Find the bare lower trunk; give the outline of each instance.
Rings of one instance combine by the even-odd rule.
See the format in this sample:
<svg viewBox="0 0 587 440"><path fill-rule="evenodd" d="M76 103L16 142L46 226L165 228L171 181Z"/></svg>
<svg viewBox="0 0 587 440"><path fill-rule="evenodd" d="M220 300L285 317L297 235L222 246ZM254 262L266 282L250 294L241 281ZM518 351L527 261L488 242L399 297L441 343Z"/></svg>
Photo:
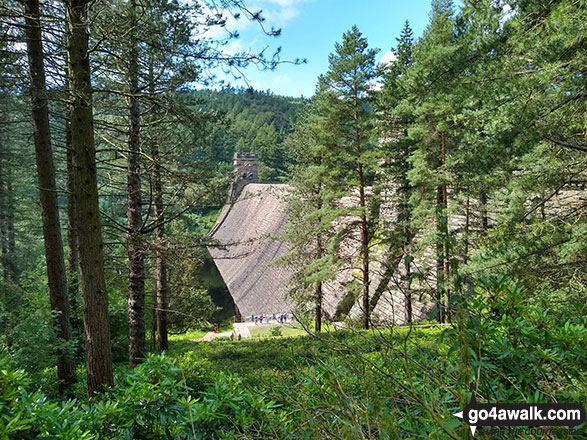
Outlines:
<svg viewBox="0 0 587 440"><path fill-rule="evenodd" d="M364 311L363 320L363 329L369 329L370 325L370 308L369 285L369 256L368 241L367 222L365 214L362 214L361 219L361 243L362 265L363 287L363 298L362 303ZM360 188L362 203L361 201L361 206L365 207L364 200L364 188Z"/></svg>
<svg viewBox="0 0 587 440"><path fill-rule="evenodd" d="M15 231L15 216L14 216L16 205L14 197L12 177L12 173L9 173L6 185L6 189L9 199L9 205L11 208L7 210L6 217L7 243L7 266L10 280L17 285L19 280L19 269L17 264Z"/></svg>
<svg viewBox="0 0 587 440"><path fill-rule="evenodd" d="M69 52L72 105L71 120L73 163L75 186L75 201L79 218L79 254L83 303L88 395L91 396L113 385L108 307L108 300L104 276L103 247L98 199L97 174L95 156L91 84L87 25L85 21L89 0L68 0L67 5L67 16L69 36Z"/></svg>
<svg viewBox="0 0 587 440"><path fill-rule="evenodd" d="M158 255L156 263L157 268L156 269L157 274L156 277L157 301L156 305L157 311L156 315L157 329L158 349L162 351L168 348L167 312L168 307L167 302L167 275L166 262L163 255Z"/></svg>
<svg viewBox="0 0 587 440"><path fill-rule="evenodd" d="M7 281L17 284L19 279L18 266L16 256L15 223L14 213L15 211L15 205L12 182L12 170L9 164L4 161L6 154L0 139L0 246L1 250L0 261L3 273L3 278Z"/></svg>
<svg viewBox="0 0 587 440"><path fill-rule="evenodd" d="M141 185L140 154L140 113L138 99L138 52L137 43L134 35L136 24L135 12L136 4L131 0L131 18L133 29L131 33L129 64L129 94L128 98L129 124L128 152L127 165L127 188L128 198L127 221L128 230L127 241L127 247L129 262L128 302L129 330L129 362L131 369L145 360L146 354L145 299L145 280L144 247L142 241Z"/></svg>
<svg viewBox="0 0 587 440"><path fill-rule="evenodd" d="M32 115L37 171L42 219L50 303L52 311L56 312L56 329L57 337L66 342L71 341L72 335L66 277L55 180L55 171L53 161L45 79L39 4L38 0L27 0L25 4L26 11L25 18L25 30L27 38L27 50L31 83L31 95ZM59 382L59 390L62 394L68 385L72 382L74 367L73 361L67 354L58 351L57 371Z"/></svg>
<svg viewBox="0 0 587 440"><path fill-rule="evenodd" d="M322 299L323 295L322 288L322 282L320 282L316 285L315 294L315 332L320 334L322 326Z"/></svg>
<svg viewBox="0 0 587 440"><path fill-rule="evenodd" d="M12 174L10 170L6 170L6 181L3 190L5 196L3 205L5 210L2 221L2 263L4 274L4 279L16 284L19 282L19 273L16 254L15 223L14 212L16 208L13 191L12 180Z"/></svg>
<svg viewBox="0 0 587 440"><path fill-rule="evenodd" d="M465 242L465 250L464 252L465 256L465 260L464 262L466 263L468 258L470 241L470 200L471 199L467 198L466 204L466 208L465 217L466 215L465 224L465 238L464 236Z"/></svg>
<svg viewBox="0 0 587 440"><path fill-rule="evenodd" d="M162 170L158 138L154 133L150 138L151 145L150 145L153 164L152 177L154 205L154 213L156 221L155 235L156 237L156 295L154 311L154 330L157 334L158 348L161 351L168 349L168 340L167 317L168 302L167 263L164 249L165 231L165 216L163 199ZM148 89L151 97L155 97L155 81L153 69L153 62L151 58L149 60L149 85Z"/></svg>
<svg viewBox="0 0 587 440"><path fill-rule="evenodd" d="M446 217L443 223L442 238L443 236L443 259L444 285L446 294L445 313L445 321L451 322L451 312L450 308L451 290L449 286L450 272L449 243L450 243L449 230L448 192L446 184L442 184L442 207ZM446 135L443 131L441 139L442 140L441 163L442 168L444 169L446 162L446 155L447 151L446 140Z"/></svg>
<svg viewBox="0 0 587 440"><path fill-rule="evenodd" d="M442 192L442 186L437 186L437 201L436 199L437 206L437 222L436 227L438 236L436 244L436 253L437 257L436 264L436 306L439 311L437 315L438 322L444 322L444 318L443 295L445 275L444 270L444 264L443 260L444 256L444 249L443 240L441 240L442 228L442 199L443 201Z"/></svg>
<svg viewBox="0 0 587 440"><path fill-rule="evenodd" d="M131 368L144 361L146 354L145 303L145 296L144 283L145 279L144 254L141 231L142 218L141 214L140 165L138 138L138 104L133 110L131 106L131 115L127 181L128 195L128 226L127 247L129 262L128 303L129 329L129 363Z"/></svg>
<svg viewBox="0 0 587 440"><path fill-rule="evenodd" d="M406 299L406 321L409 323L413 322L413 311L411 291L411 261L406 266L406 285L407 283L405 295Z"/></svg>
<svg viewBox="0 0 587 440"><path fill-rule="evenodd" d="M0 261L2 269L2 276L4 280L8 280L9 276L7 267L8 237L6 227L6 213L9 208L8 203L8 192L6 188L5 181L6 168L4 162L4 150L1 136L0 138Z"/></svg>
<svg viewBox="0 0 587 440"><path fill-rule="evenodd" d="M157 337L156 335L157 331L156 310L156 302L154 302L153 305L151 312L152 321L151 324L151 337L152 351L155 351L157 348Z"/></svg>
<svg viewBox="0 0 587 440"><path fill-rule="evenodd" d="M129 365L132 368L144 361L146 354L145 302L144 279L144 252L142 248L141 235L135 233L128 236L129 279L128 288L128 305L129 327Z"/></svg>
<svg viewBox="0 0 587 440"><path fill-rule="evenodd" d="M482 231L484 232L488 230L488 225L487 198L487 194L485 191L481 191L480 195L481 215L481 223Z"/></svg>
<svg viewBox="0 0 587 440"><path fill-rule="evenodd" d="M361 160L361 148L359 127L358 106L358 96L355 92L354 101L355 110L354 114L355 136L355 145L357 157L357 174L359 186L359 202L362 210L360 222L360 231L363 287L362 285L363 325L363 329L369 329L370 325L370 318L369 275L369 243L368 226L366 214L365 180L363 172L363 168Z"/></svg>
<svg viewBox="0 0 587 440"><path fill-rule="evenodd" d="M71 125L71 107L68 102L66 105L66 148L67 180L66 184L67 190L67 243L68 247L67 260L67 269L68 277L67 281L71 310L71 318L72 328L77 331L81 331L83 325L80 319L79 269L79 243L77 209L74 195L75 189ZM69 73L66 71L66 87L69 99L71 99L69 79Z"/></svg>
<svg viewBox="0 0 587 440"><path fill-rule="evenodd" d="M437 214L437 258L436 267L437 275L436 300L439 311L438 317L440 322L445 322L447 318L447 308L444 300L448 301L447 286L449 263L448 256L447 239L448 219L446 215L446 211L448 203L446 184L442 184L437 187L437 204L436 208ZM444 169L446 157L446 136L443 131L441 135L440 170Z"/></svg>
<svg viewBox="0 0 587 440"><path fill-rule="evenodd" d="M404 263L406 272L405 277L405 311L406 321L410 324L413 320L413 311L411 285L412 278L411 265L412 265L410 253L411 253L411 244L414 237L410 223L412 216L411 208L409 204L409 200L412 192L412 189L408 180L406 171L403 171L399 178L400 184L400 199L398 207L398 221L402 232L402 255L404 259ZM403 162L409 155L409 147L405 146Z"/></svg>
<svg viewBox="0 0 587 440"><path fill-rule="evenodd" d="M168 330L167 320L168 298L168 286L167 263L164 249L165 231L165 217L164 212L161 157L157 138L154 135L151 140L151 150L153 162L153 171L152 175L154 199L154 212L157 224L155 229L156 243L156 324L158 344L158 349L161 351L168 349ZM150 93L154 96L154 79L152 61L149 66L150 86Z"/></svg>
<svg viewBox="0 0 587 440"><path fill-rule="evenodd" d="M6 188L5 181L6 167L4 163L4 156L5 154L1 136L0 139L0 261L2 269L2 275L4 280L8 280L7 259L8 247L8 243L6 225L6 213L9 208L8 205L8 192Z"/></svg>

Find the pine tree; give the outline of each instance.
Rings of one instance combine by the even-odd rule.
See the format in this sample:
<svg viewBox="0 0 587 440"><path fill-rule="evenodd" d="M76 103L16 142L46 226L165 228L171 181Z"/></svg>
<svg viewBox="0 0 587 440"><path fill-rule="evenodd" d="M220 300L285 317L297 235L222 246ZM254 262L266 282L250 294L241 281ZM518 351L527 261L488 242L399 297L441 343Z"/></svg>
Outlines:
<svg viewBox="0 0 587 440"><path fill-rule="evenodd" d="M363 37L357 27L353 26L343 37L342 43L335 43L335 52L329 56L329 71L320 78L317 95L324 95L318 98L324 102L320 109L327 125L329 136L325 141L333 159L329 164L336 169L330 172L332 176L338 175L338 182L356 202L348 213L356 216L359 233L360 250L363 327L370 328L370 242L374 232L372 225L376 223L368 215L367 187L372 185L379 159L379 155L373 135L374 123L374 112L372 104L372 83L378 76L375 66L375 56L378 50L368 48L367 40Z"/></svg>
<svg viewBox="0 0 587 440"><path fill-rule="evenodd" d="M407 135L407 129L412 120L411 113L407 112L400 106L407 90L405 84L402 79L412 65L412 50L413 42L412 31L407 20L397 41L397 46L393 51L395 59L390 65L383 67L383 86L377 97L378 125L380 142L384 151L384 157L385 163L383 171L387 180L386 185L393 188L398 209L395 222L386 224L386 240L388 245L385 278L390 279L396 270L398 260L403 257L405 264L406 271L403 288L406 306L405 315L408 322L412 322L411 271L411 263L412 259L410 246L415 236L411 226L412 210L410 203L410 198L413 192L413 188L408 179L408 172L411 166L409 159L415 149L415 144Z"/></svg>
<svg viewBox="0 0 587 440"><path fill-rule="evenodd" d="M410 184L418 189L410 195L414 206L412 224L421 229L429 238L422 241L425 249L431 240L436 248L436 288L435 297L439 320L444 322L448 317L447 313L449 274L449 211L448 188L451 176L447 168L447 154L458 145L458 139L452 127L453 103L451 96L451 81L454 77L452 68L458 51L455 41L453 8L451 0L435 0L432 5L431 20L429 25L413 51L413 66L402 82L406 82L407 92L400 106L413 121L409 127L410 141L418 146L410 155L411 167L407 174ZM430 230L427 226L431 218L435 220L435 230Z"/></svg>
<svg viewBox="0 0 587 440"><path fill-rule="evenodd" d="M323 95L317 95L310 107L306 109L291 136L286 140L296 164L291 171L290 190L287 199L288 224L282 237L288 244L288 252L280 259L280 263L288 267L293 273L290 283L289 295L302 313L309 308L313 309L315 331L320 332L322 328L323 308L323 299L326 282L334 278L340 262L336 255L329 251L329 245L336 233L336 221L342 213L336 203L342 194L335 183L339 181L332 173L332 151L327 147L329 134L326 130L325 121L321 114L327 101Z"/></svg>
<svg viewBox="0 0 587 440"><path fill-rule="evenodd" d="M74 178L75 182L75 202L78 209L79 223L79 248L86 348L87 387L89 397L113 385L113 377L110 342L108 303L104 270L102 229L101 224L98 197L96 155L94 140L94 127L91 76L89 54L89 37L86 24L89 2L85 0L69 0L67 4L67 22L69 35L68 39L70 86L72 100L71 105L71 124Z"/></svg>
<svg viewBox="0 0 587 440"><path fill-rule="evenodd" d="M27 51L29 63L32 117L35 145L35 151L42 217L50 301L51 309L57 313L56 324L57 336L66 343L70 343L72 339L72 329L70 319L69 300L66 279L66 272L57 199L54 164L47 98L47 91L43 50L43 42L41 26L41 14L38 0L28 0L25 4L25 30L27 38ZM57 365L60 393L64 392L66 387L73 381L74 363L67 353L59 352Z"/></svg>

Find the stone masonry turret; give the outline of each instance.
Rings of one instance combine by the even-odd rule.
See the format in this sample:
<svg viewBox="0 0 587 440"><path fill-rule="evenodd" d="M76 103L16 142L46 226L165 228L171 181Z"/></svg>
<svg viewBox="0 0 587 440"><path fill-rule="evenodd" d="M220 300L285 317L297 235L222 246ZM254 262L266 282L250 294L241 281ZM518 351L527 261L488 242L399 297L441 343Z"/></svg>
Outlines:
<svg viewBox="0 0 587 440"><path fill-rule="evenodd" d="M235 152L233 163L233 175L229 193L229 201L234 201L237 199L245 185L249 183L258 183L258 174L259 160L256 153L248 152Z"/></svg>

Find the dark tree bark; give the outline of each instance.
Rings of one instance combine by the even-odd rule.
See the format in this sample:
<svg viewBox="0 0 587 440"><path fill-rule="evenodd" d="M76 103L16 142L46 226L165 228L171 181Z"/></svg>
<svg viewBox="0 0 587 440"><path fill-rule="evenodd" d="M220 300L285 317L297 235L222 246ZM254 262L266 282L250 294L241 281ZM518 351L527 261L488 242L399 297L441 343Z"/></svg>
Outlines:
<svg viewBox="0 0 587 440"><path fill-rule="evenodd" d="M16 252L15 227L15 219L14 215L15 209L15 202L12 183L12 168L7 160L8 154L0 138L0 246L1 250L0 261L4 280L17 284L19 280L19 273Z"/></svg>
<svg viewBox="0 0 587 440"><path fill-rule="evenodd" d="M362 257L362 284L363 328L368 330L370 326L370 307L369 286L370 282L369 277L369 242L368 225L366 211L365 180L363 172L363 165L361 159L361 144L359 122L359 112L358 95L355 90L354 101L354 114L355 146L357 157L357 175L359 186L359 204L361 208L360 225L361 259Z"/></svg>
<svg viewBox="0 0 587 440"><path fill-rule="evenodd" d="M446 286L449 274L449 266L447 242L448 224L448 218L443 218L448 206L448 201L447 188L446 184L442 184L437 187L437 230L438 236L436 248L437 255L436 268L437 276L436 297L437 307L439 307L439 312L438 317L440 322L445 322L448 317L448 311L445 302L449 300ZM446 136L443 131L440 135L441 139L440 160L440 169L444 169L446 158Z"/></svg>
<svg viewBox="0 0 587 440"><path fill-rule="evenodd" d="M159 249L156 261L156 303L157 311L156 315L157 331L158 349L161 351L168 349L167 311L168 307L167 298L168 289L167 284L167 267L165 258L162 253Z"/></svg>
<svg viewBox="0 0 587 440"><path fill-rule="evenodd" d="M464 252L465 256L465 260L464 263L466 263L468 258L469 253L470 237L470 200L471 199L467 198L465 212L465 228L464 232L465 248Z"/></svg>
<svg viewBox="0 0 587 440"><path fill-rule="evenodd" d="M438 311L437 318L439 322L444 322L443 292L445 276L443 259L444 255L443 248L444 250L443 242L437 237L436 246L436 293L435 291L436 296L435 300ZM440 184L437 188L436 196L437 212L436 227L438 235L442 234L442 205L443 201L442 188Z"/></svg>
<svg viewBox="0 0 587 440"><path fill-rule="evenodd" d="M163 246L165 232L164 215L163 195L161 177L161 168L158 145L153 141L152 152L154 163L153 179L155 218L158 223L155 232L157 245L156 250L156 316L158 347L160 351L166 350L168 346L167 311L168 307L167 263Z"/></svg>
<svg viewBox="0 0 587 440"><path fill-rule="evenodd" d="M446 294L445 297L445 303L444 307L445 311L444 315L445 322L450 322L451 320L450 302L451 298L451 290L449 286L450 270L449 247L448 249L449 239L448 194L447 185L442 184L442 207L445 213L446 219L443 224L442 236L443 238L443 260L444 286ZM445 167L447 150L446 139L446 134L443 132L441 136L442 143L441 144L442 149L441 154L441 165L443 169Z"/></svg>
<svg viewBox="0 0 587 440"><path fill-rule="evenodd" d="M6 184L6 190L8 202L8 208L6 212L7 253L7 258L6 265L8 272L8 278L15 284L19 284L19 271L16 253L16 238L15 217L14 215L16 207L12 177L12 172L8 170Z"/></svg>
<svg viewBox="0 0 587 440"><path fill-rule="evenodd" d="M155 351L157 348L157 327L156 312L157 314L156 307L156 301L154 301L151 313L152 318L151 327L151 335L152 351Z"/></svg>
<svg viewBox="0 0 587 440"><path fill-rule="evenodd" d="M82 324L79 317L80 298L79 289L79 247L78 218L77 207L75 199L75 188L71 124L71 106L68 101L66 105L66 128L65 132L66 152L67 178L66 184L67 192L67 243L68 247L67 260L67 270L68 276L67 280L71 311L71 317L72 329L78 331L83 331ZM68 99L71 99L69 75L66 71L66 90L68 94Z"/></svg>
<svg viewBox="0 0 587 440"><path fill-rule="evenodd" d="M2 141L0 137L0 253L0 261L2 269L2 275L4 280L10 280L7 264L8 244L8 237L6 223L6 214L9 208L8 205L8 192L5 184L6 178L5 174L7 172L4 159L5 153Z"/></svg>
<svg viewBox="0 0 587 440"><path fill-rule="evenodd" d="M406 300L405 304L406 310L405 309L406 315L406 320L409 324L413 322L413 308L412 304L411 285L411 261L406 266L406 289L405 296Z"/></svg>
<svg viewBox="0 0 587 440"><path fill-rule="evenodd" d="M144 247L142 241L141 182L140 113L138 98L139 93L138 80L138 48L135 35L136 25L136 1L131 0L130 4L131 12L130 52L128 62L128 81L129 93L127 98L129 123L127 166L127 225L128 229L127 238L127 250L129 261L128 303L129 329L129 364L131 368L144 361L146 354L145 299L145 291L144 286L145 280Z"/></svg>
<svg viewBox="0 0 587 440"><path fill-rule="evenodd" d="M316 302L315 309L315 332L320 334L322 326L322 301L323 297L322 286L322 282L318 282L315 288L315 298Z"/></svg>
<svg viewBox="0 0 587 440"><path fill-rule="evenodd" d="M75 191L74 195L79 221L78 227L79 237L79 254L86 349L87 386L89 397L113 385L108 307L108 301L104 273L103 251L97 181L97 172L95 156L92 97L88 41L89 37L86 22L90 0L68 0L67 5L67 20L69 36L69 66L72 104L71 111L71 127Z"/></svg>
<svg viewBox="0 0 587 440"><path fill-rule="evenodd" d="M400 225L402 237L402 254L406 271L405 279L406 281L404 294L405 296L405 311L406 321L410 324L413 320L413 310L411 286L412 276L411 268L412 262L406 258L410 256L411 245L414 238L414 234L411 226L412 212L409 202L412 192L412 187L409 182L407 175L407 168L405 168L405 164L410 155L410 148L407 143L403 151L403 156L400 160L399 166L402 171L398 177L399 185L398 224ZM403 138L407 136L407 131L402 131Z"/></svg>
<svg viewBox="0 0 587 440"><path fill-rule="evenodd" d="M487 198L487 194L485 191L481 191L480 195L481 215L481 223L482 231L484 232L488 230L488 221L487 202L488 202Z"/></svg>
<svg viewBox="0 0 587 440"><path fill-rule="evenodd" d="M155 135L151 137L151 152L153 163L152 179L154 203L154 212L156 224L155 232L156 240L156 290L155 313L154 319L156 329L158 345L158 349L161 351L168 349L168 328L167 321L168 299L168 288L167 263L165 253L163 248L165 235L165 215L163 199L162 170L158 139ZM155 89L153 67L153 63L150 59L149 68L149 93L153 98L155 94Z"/></svg>
<svg viewBox="0 0 587 440"><path fill-rule="evenodd" d="M320 280L315 287L315 332L321 332L322 324L322 314L323 296L322 283ZM319 234L316 238L316 260L317 260L323 257L325 252L322 243L321 237ZM318 202L318 209L322 209L322 202ZM318 218L316 222L320 223L320 218Z"/></svg>
<svg viewBox="0 0 587 440"><path fill-rule="evenodd" d="M36 162L41 208L50 303L51 309L57 313L56 320L56 331L58 338L67 342L72 340L72 335L64 258L55 180L55 172L52 153L51 139L46 91L39 4L38 0L25 0L25 31L27 38L27 50L31 83L30 87ZM73 360L66 354L59 351L57 365L60 393L64 392L67 386L72 382L74 367Z"/></svg>

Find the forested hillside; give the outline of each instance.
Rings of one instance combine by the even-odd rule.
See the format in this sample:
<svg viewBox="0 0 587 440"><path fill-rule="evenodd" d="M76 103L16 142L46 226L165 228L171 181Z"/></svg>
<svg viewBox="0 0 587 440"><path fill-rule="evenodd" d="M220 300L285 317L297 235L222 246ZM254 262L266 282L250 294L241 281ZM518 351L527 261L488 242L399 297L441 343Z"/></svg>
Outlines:
<svg viewBox="0 0 587 440"><path fill-rule="evenodd" d="M259 177L261 181L283 181L288 179L288 167L292 161L284 142L287 136L293 131L293 127L301 110L308 101L300 98L290 98L274 95L270 92L260 92L250 88L246 89L225 88L220 91L202 90L191 94L192 98L201 103L201 108L209 112L217 112L222 118L223 123L219 123L210 147L211 153L216 161L232 164L232 159L234 151L254 152L258 154L261 164Z"/></svg>
<svg viewBox="0 0 587 440"><path fill-rule="evenodd" d="M377 63L378 51L356 25L338 37L311 99L285 97L249 89L219 86L218 73L237 79L250 67L272 73L282 65L281 51L238 49L228 44L239 36L226 24L243 19L260 40L277 38L282 31L268 25L263 14L241 0L174 1L156 0L0 0L0 439L355 439L586 438L584 402L587 391L587 10L583 0L464 0L457 9L450 0L433 0L424 34L415 37L409 23L382 49L393 54L388 64ZM256 152L260 160L259 180L284 184L286 214L277 231L257 239L279 241L282 256L262 255L256 263L286 268L289 309L273 316L253 315L248 322L215 321L220 315L206 287L222 285L207 249L246 243L219 243L208 236L228 195L234 152ZM455 417L475 403L560 404L582 409L562 423L493 426ZM333 288L339 301L333 314L324 313ZM242 260L232 255L228 263L238 265Z"/></svg>

